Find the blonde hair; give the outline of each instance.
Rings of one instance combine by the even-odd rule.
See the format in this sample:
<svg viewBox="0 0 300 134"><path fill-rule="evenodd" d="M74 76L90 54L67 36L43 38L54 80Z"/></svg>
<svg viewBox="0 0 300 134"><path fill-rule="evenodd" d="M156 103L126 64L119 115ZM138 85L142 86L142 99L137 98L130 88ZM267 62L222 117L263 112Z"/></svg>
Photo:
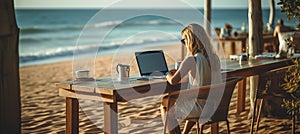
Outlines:
<svg viewBox="0 0 300 134"><path fill-rule="evenodd" d="M208 36L203 27L197 24L191 24L189 25L183 29L181 33L185 40L185 44L187 45L188 51L187 55L194 55L198 53L200 53L204 55L208 62L210 66L213 70L218 69L220 69L220 62L218 57L213 50L210 40ZM211 65L212 63L213 65L213 66Z"/></svg>

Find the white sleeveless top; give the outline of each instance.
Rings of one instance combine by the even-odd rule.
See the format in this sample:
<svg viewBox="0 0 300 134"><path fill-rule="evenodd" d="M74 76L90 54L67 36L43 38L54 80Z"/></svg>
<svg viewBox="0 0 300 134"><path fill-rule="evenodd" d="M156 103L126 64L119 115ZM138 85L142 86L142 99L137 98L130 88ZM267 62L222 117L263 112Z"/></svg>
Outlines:
<svg viewBox="0 0 300 134"><path fill-rule="evenodd" d="M295 33L294 31L290 32L282 32L278 33L279 47L279 52L287 52L288 46L287 47L288 42L286 40L293 36Z"/></svg>
<svg viewBox="0 0 300 134"><path fill-rule="evenodd" d="M196 75L194 79L192 76L190 71L189 76L189 78L190 88L195 87L203 86L205 85L209 85L211 81L211 69L207 60L204 55L196 53L194 56L196 60Z"/></svg>
<svg viewBox="0 0 300 134"><path fill-rule="evenodd" d="M190 117L188 118L194 117L192 118L199 117L200 117L202 110L205 104L205 100L201 99L197 99L197 97L196 96L191 98L185 98L183 95L182 98L179 98L176 103L175 107L176 111L176 115L180 118L185 118ZM196 73L195 78L189 73L188 78L189 76L189 87L190 89L195 88L200 86L209 85L211 80L211 75L212 73L209 64L204 55L200 54L195 54L194 56L196 60Z"/></svg>

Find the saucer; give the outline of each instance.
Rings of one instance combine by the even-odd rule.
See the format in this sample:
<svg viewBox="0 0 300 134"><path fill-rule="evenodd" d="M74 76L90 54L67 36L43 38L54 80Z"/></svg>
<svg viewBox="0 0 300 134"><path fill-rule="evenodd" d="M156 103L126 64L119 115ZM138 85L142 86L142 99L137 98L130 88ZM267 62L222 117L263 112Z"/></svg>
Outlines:
<svg viewBox="0 0 300 134"><path fill-rule="evenodd" d="M81 78L77 78L73 81L94 81L94 78L90 77L85 77Z"/></svg>

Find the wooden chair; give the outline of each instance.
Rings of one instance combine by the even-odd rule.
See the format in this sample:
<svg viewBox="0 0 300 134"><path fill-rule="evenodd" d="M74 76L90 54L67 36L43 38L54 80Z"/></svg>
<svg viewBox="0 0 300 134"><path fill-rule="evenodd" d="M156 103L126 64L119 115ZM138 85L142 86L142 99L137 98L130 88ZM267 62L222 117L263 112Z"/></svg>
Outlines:
<svg viewBox="0 0 300 134"><path fill-rule="evenodd" d="M283 98L288 98L289 94L284 91L282 85L284 82L284 76L288 69L288 67L284 67L278 69L272 70L262 74L259 76L258 89L257 87L254 103L254 107L250 133L252 134L254 130L254 124L256 116L257 106L257 102L259 101L260 103L258 111L257 119L256 124L256 132L258 129L260 120L262 113L264 107L264 111L267 116L279 117L288 117L287 113L285 111L281 106ZM269 103L268 102L269 99L270 100L269 102L277 103L276 104L270 105L264 105Z"/></svg>
<svg viewBox="0 0 300 134"><path fill-rule="evenodd" d="M300 33L296 32L295 36L293 37L293 41L295 45L295 53L300 53Z"/></svg>
<svg viewBox="0 0 300 134"><path fill-rule="evenodd" d="M198 99L207 99L209 94L212 90L219 92L220 90L220 92L224 91L223 95L221 95L221 98L219 102L217 102L214 100L208 104L213 104L206 107L211 108L213 107L217 109L212 113L206 114L202 114L205 110L206 112L205 106L202 112L200 117L194 118L185 118L185 120L196 122L197 130L197 134L199 134L199 129L201 134L203 133L203 129L205 125L214 123L222 121L226 121L227 125L227 133L230 133L229 122L227 118L229 107L230 101L237 82L243 79L241 78L228 78L224 83L212 85L203 86L199 88L194 89L190 89L182 91L174 92L169 94L169 98L176 98L179 94L184 96L187 97L191 96L195 97L195 93ZM168 112L166 116L166 121L165 125L167 124L168 114ZM198 122L200 121L206 121L204 122ZM170 106L169 104L168 102L168 106ZM210 111L208 110L208 112L212 112ZM165 130L164 128L164 132L165 134ZM200 125L200 130L199 128Z"/></svg>
<svg viewBox="0 0 300 134"><path fill-rule="evenodd" d="M268 35L263 35L264 52L276 52L277 50L276 42L276 38L272 35L270 35L266 34Z"/></svg>
<svg viewBox="0 0 300 134"><path fill-rule="evenodd" d="M278 35L279 46L278 51L279 55L278 56L282 54L282 52L288 52L288 39L292 39L291 38L295 41L292 41L297 44L296 42L297 42L296 36L298 32L296 31L289 31L287 32L279 32ZM295 49L296 49L297 52L297 45ZM283 57L285 57L284 55Z"/></svg>

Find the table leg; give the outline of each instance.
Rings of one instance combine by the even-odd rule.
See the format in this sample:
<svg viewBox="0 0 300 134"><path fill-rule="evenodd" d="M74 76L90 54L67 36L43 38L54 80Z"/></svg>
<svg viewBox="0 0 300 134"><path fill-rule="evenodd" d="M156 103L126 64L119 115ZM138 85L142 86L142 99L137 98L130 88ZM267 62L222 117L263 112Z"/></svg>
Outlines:
<svg viewBox="0 0 300 134"><path fill-rule="evenodd" d="M71 98L67 97L66 100L66 134L78 134L79 132L79 104L77 99L75 98Z"/></svg>
<svg viewBox="0 0 300 134"><path fill-rule="evenodd" d="M219 131L218 122L216 123L212 123L211 126L211 134L218 134Z"/></svg>
<svg viewBox="0 0 300 134"><path fill-rule="evenodd" d="M252 117L253 113L254 106L255 94L258 84L258 81L259 75L253 75L255 76L251 76L249 77L250 81L250 92L249 90L250 94L250 112L248 116L248 117Z"/></svg>
<svg viewBox="0 0 300 134"><path fill-rule="evenodd" d="M242 53L248 53L247 50L246 44L246 40L243 40L242 43Z"/></svg>
<svg viewBox="0 0 300 134"><path fill-rule="evenodd" d="M246 89L246 77L244 77L242 81L238 82L238 89L237 104L237 113L240 113L244 111L245 109L245 105Z"/></svg>
<svg viewBox="0 0 300 134"><path fill-rule="evenodd" d="M235 42L233 40L231 43L231 54L236 54L235 48L236 50Z"/></svg>
<svg viewBox="0 0 300 134"><path fill-rule="evenodd" d="M225 52L225 42L221 42L223 52L224 50Z"/></svg>
<svg viewBox="0 0 300 134"><path fill-rule="evenodd" d="M104 134L118 134L118 117L117 102L112 103L104 102Z"/></svg>

